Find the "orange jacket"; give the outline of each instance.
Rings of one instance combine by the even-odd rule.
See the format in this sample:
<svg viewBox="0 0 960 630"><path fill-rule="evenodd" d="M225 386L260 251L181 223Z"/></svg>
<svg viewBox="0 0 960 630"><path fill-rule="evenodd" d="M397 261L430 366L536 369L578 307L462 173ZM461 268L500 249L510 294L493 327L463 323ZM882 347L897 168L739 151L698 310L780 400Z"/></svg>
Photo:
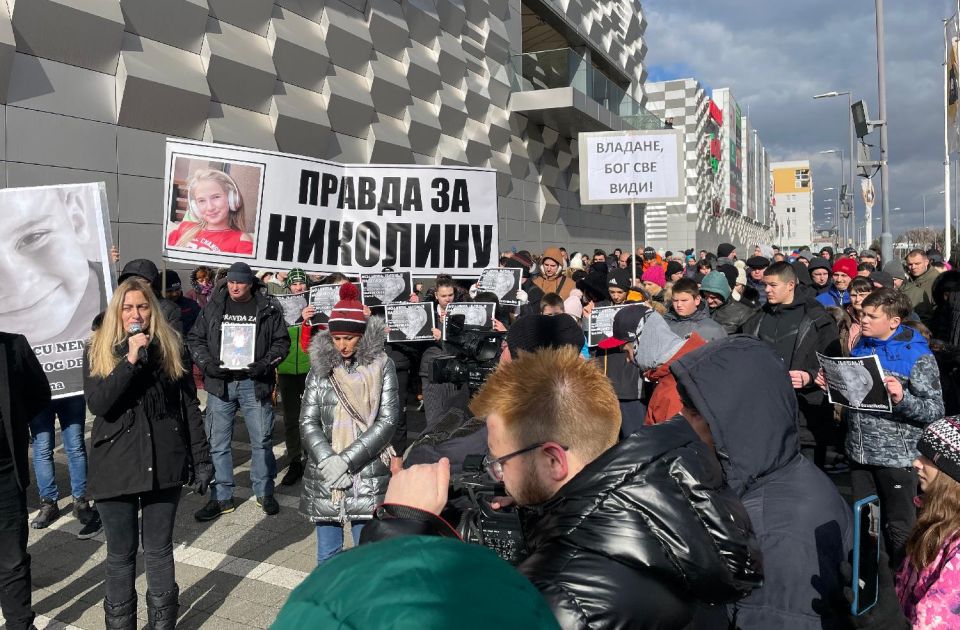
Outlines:
<svg viewBox="0 0 960 630"><path fill-rule="evenodd" d="M666 271L667 263L660 254L657 254L655 259L649 261L643 258L642 270L645 271L649 268L654 265L658 265Z"/></svg>
<svg viewBox="0 0 960 630"><path fill-rule="evenodd" d="M682 405L677 389L676 380L669 368L672 362L706 344L705 340L696 333L692 334L676 353L665 363L652 370L647 371L644 375L647 379L655 383L655 387L647 408L644 424L649 425L663 423L673 418L681 411Z"/></svg>

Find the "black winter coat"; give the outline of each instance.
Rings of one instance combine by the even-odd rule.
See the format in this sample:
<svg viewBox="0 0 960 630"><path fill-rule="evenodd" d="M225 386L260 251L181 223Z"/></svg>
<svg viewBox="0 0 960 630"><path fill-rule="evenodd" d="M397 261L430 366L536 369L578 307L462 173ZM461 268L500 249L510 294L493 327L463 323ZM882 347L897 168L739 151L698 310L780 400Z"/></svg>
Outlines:
<svg viewBox="0 0 960 630"><path fill-rule="evenodd" d="M821 611L832 613L831 602L842 601L844 585L839 569L852 545L852 513L831 480L800 452L797 419L798 403L782 361L764 342L741 335L716 341L676 360L670 368L683 390L709 426L729 487L739 496L749 514L763 554L764 586L729 607L732 626L749 630L815 630L844 627L842 618L820 616Z"/></svg>
<svg viewBox="0 0 960 630"><path fill-rule="evenodd" d="M602 628L606 629L687 628L721 611L707 605L734 602L758 586L761 580L761 555L743 506L724 485L720 465L686 422L680 418L663 424L644 427L591 462L544 505L520 509L521 520L530 556L517 567L539 589L564 629ZM408 510L383 506L362 533L363 543L399 535L439 533L438 518ZM714 623L697 627L717 628Z"/></svg>
<svg viewBox="0 0 960 630"><path fill-rule="evenodd" d="M821 405L826 398L814 381L820 368L817 353L832 357L842 356L836 321L814 297L812 290L798 285L793 302L787 305L766 304L742 326L741 332L761 339L775 349L783 348L780 354L788 370L804 370L810 375L809 385L797 391L811 405Z"/></svg>
<svg viewBox="0 0 960 630"><path fill-rule="evenodd" d="M712 311L710 315L712 319L722 326L728 335L736 334L742 326L758 311L749 305L731 298L728 298L726 302L718 308Z"/></svg>
<svg viewBox="0 0 960 630"><path fill-rule="evenodd" d="M84 369L84 391L88 408L94 417L89 454L88 495L97 500L183 485L191 480L195 466L210 463L210 456L192 373L188 370L176 381L171 381L159 367L159 347L153 343L149 348L147 363L130 364L126 357L125 343L116 350L122 358L111 373L104 378L90 374L89 356L85 354Z"/></svg>
<svg viewBox="0 0 960 630"><path fill-rule="evenodd" d="M215 289L208 303L203 309L186 338L191 357L204 374L204 387L209 393L222 398L226 395L227 381L209 374L207 370L212 366L220 366L221 327L226 308L226 301L229 297L225 283ZM255 283L253 297L257 304L257 314L255 352L255 361L266 360L272 367L264 376L254 379L256 396L261 399L271 396L276 378L276 366L282 362L290 350L290 338L281 307L276 299L258 290L259 285ZM236 376L238 380L251 377L241 373Z"/></svg>
<svg viewBox="0 0 960 630"><path fill-rule="evenodd" d="M23 489L29 486L28 450L30 442L29 424L31 420L49 404L51 397L48 381L38 360L24 335L0 332L0 422L13 458L14 468L19 487Z"/></svg>

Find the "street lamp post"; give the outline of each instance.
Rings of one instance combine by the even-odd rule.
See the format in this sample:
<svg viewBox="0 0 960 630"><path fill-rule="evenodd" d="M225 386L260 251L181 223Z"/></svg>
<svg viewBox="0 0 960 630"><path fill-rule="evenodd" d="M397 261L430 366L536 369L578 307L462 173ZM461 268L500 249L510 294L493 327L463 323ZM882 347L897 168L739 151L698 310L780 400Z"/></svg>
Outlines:
<svg viewBox="0 0 960 630"><path fill-rule="evenodd" d="M925 230L928 228L926 218L926 203L925 199L927 195L925 193L921 195L923 203L922 206L923 210L922 219L922 226ZM945 190L942 190L937 193L941 195L945 194Z"/></svg>
<svg viewBox="0 0 960 630"><path fill-rule="evenodd" d="M853 223L848 221L850 215L844 216L841 195L842 184L845 178L844 163L844 151L841 149L829 149L818 152L825 155L832 154L839 155L841 171L840 174L840 183L837 188L837 206L838 218L842 220L845 230L845 243L852 238ZM832 190L832 188L824 189L825 190Z"/></svg>
<svg viewBox="0 0 960 630"><path fill-rule="evenodd" d="M827 187L822 189L824 192L835 191L837 192L837 198L835 210L837 214L836 218L841 228L841 233L840 235L843 240L844 246L849 235L849 231L845 221L844 222L840 208L840 192L839 188ZM832 199L827 201L833 201Z"/></svg>
<svg viewBox="0 0 960 630"><path fill-rule="evenodd" d="M875 0L875 9L878 85L878 113L880 121L880 156L882 213L881 252L882 260L887 261L893 259L893 247L890 221L889 200L889 194L890 184L889 180L888 133L889 122L887 118L885 66L885 50L883 0Z"/></svg>
<svg viewBox="0 0 960 630"><path fill-rule="evenodd" d="M847 110L848 122L849 160L850 164L849 175L849 190L848 188L850 213L854 223L856 222L855 201L855 189L854 162L856 154L855 143L855 136L853 126L852 99L852 93L849 89L842 91L832 91L820 94L814 95L813 99L831 98L846 95L848 98L848 106ZM872 228L868 226L865 232L865 240L870 241L872 233Z"/></svg>

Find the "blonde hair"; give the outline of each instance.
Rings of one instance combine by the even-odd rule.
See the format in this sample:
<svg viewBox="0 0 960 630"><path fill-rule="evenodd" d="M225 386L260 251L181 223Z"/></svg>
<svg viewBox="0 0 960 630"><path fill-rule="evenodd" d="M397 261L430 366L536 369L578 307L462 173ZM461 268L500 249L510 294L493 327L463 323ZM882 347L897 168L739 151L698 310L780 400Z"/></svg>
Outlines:
<svg viewBox="0 0 960 630"><path fill-rule="evenodd" d="M501 364L470 403L470 410L479 417L495 413L503 418L506 428L524 445L554 440L591 461L616 443L621 424L621 414L618 399L609 380L594 363L583 360L576 348L546 348L533 353L522 352L510 362Z"/></svg>
<svg viewBox="0 0 960 630"><path fill-rule="evenodd" d="M235 205L230 208L228 215L228 225L231 230L247 232L243 207L243 200L238 187L232 178L221 170L213 169L198 169L191 174L187 181L188 197L192 208L195 203L194 193L196 185L203 181L213 181L220 185L221 189L229 196L232 191ZM175 246L180 247L186 246L206 227L206 223L201 216L195 216L197 223L182 233Z"/></svg>
<svg viewBox="0 0 960 630"><path fill-rule="evenodd" d="M920 570L931 564L945 545L960 532L960 483L941 471L933 480L924 495L923 505L915 525L911 531L906 544L907 555L913 566Z"/></svg>
<svg viewBox="0 0 960 630"><path fill-rule="evenodd" d="M91 337L88 353L89 370L92 376L107 377L125 357L117 355L115 348L126 340L128 333L123 327L122 318L123 304L127 294L135 291L143 294L150 307L150 319L144 330L159 347L162 370L172 380L180 379L186 372L182 356L182 341L179 333L170 326L160 309L159 301L154 294L151 285L142 278L133 277L122 282L114 293L104 314L102 325Z"/></svg>

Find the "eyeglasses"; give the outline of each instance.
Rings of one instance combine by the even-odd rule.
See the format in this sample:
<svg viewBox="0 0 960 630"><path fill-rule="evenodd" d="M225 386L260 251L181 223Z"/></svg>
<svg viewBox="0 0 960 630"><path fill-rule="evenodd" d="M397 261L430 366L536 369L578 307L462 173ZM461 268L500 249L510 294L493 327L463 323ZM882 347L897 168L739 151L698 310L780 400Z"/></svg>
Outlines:
<svg viewBox="0 0 960 630"><path fill-rule="evenodd" d="M503 464L507 461L518 456L536 450L549 442L539 442L531 445L496 459L491 459L489 454L485 456L482 463L485 470L494 480L499 482L503 480ZM569 447L560 446L565 452Z"/></svg>

